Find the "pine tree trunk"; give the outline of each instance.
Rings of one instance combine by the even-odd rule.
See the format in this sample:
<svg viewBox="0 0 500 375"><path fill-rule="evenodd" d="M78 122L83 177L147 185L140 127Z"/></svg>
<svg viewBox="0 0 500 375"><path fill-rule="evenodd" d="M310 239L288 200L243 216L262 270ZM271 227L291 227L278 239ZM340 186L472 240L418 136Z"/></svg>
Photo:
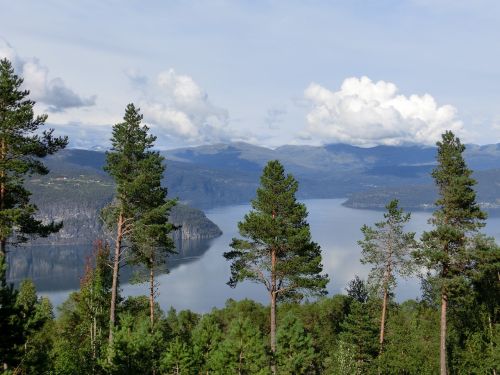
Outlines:
<svg viewBox="0 0 500 375"><path fill-rule="evenodd" d="M488 321L490 337L490 344L491 354L493 357L494 353L494 349L493 334L493 329L492 324L491 315L492 314L488 313ZM494 367L492 371L493 375L497 375L496 367L495 369Z"/></svg>
<svg viewBox="0 0 500 375"><path fill-rule="evenodd" d="M276 374L276 366L274 356L276 352L276 250L272 248L271 257L271 286L270 297L271 301L270 316L270 338L271 350L273 357L271 369L273 374L274 375Z"/></svg>
<svg viewBox="0 0 500 375"><path fill-rule="evenodd" d="M240 347L239 360L238 375L242 375L242 367L244 354L243 353L243 343L241 339L240 341Z"/></svg>
<svg viewBox="0 0 500 375"><path fill-rule="evenodd" d="M109 330L109 346L112 347L113 341L113 332L115 324L115 316L117 295L118 285L119 272L119 268L121 248L123 236L124 217L121 211L118 219L117 230L117 234L115 246L115 252L113 260L112 288L111 291L110 317Z"/></svg>
<svg viewBox="0 0 500 375"><path fill-rule="evenodd" d="M153 259L151 256L150 261L151 262L149 279L150 285L150 294L149 298L150 310L150 316L151 330L153 330L154 320L154 272Z"/></svg>
<svg viewBox="0 0 500 375"><path fill-rule="evenodd" d="M5 207L5 195L6 191L5 184L5 172L3 168L0 172L0 210L4 211ZM0 238L0 255L6 262L6 238ZM3 162L6 156L5 144L5 140L2 138L0 146L0 157Z"/></svg>
<svg viewBox="0 0 500 375"><path fill-rule="evenodd" d="M446 349L446 342L447 320L447 303L448 297L446 291L443 289L441 297L441 308L440 331L440 375L447 375L447 370Z"/></svg>
<svg viewBox="0 0 500 375"><path fill-rule="evenodd" d="M380 353L382 353L384 340L385 331L386 311L387 307L387 303L388 293L386 285L384 288L383 299L380 328L380 337L379 341L380 347Z"/></svg>
<svg viewBox="0 0 500 375"><path fill-rule="evenodd" d="M3 168L0 173L0 210L3 210L5 207L5 181L4 183L5 173ZM2 267L7 263L6 256L6 238L0 238L0 267ZM3 162L5 158L5 141L3 138L1 142L0 156ZM8 368L8 364L3 362L3 370L6 372ZM3 276L7 277L6 272Z"/></svg>

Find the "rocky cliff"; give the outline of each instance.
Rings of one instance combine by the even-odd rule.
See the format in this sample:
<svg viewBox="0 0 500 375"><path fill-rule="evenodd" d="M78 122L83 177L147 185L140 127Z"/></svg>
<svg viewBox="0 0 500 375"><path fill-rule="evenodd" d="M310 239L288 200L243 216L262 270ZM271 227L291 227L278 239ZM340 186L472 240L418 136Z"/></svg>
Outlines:
<svg viewBox="0 0 500 375"><path fill-rule="evenodd" d="M88 244L96 239L105 237L100 216L100 210L112 200L114 192L114 187L111 181L105 175L83 174L77 176L67 175L57 175L51 174L47 176L29 181L28 188L33 192L32 201L39 207L39 217L45 220L63 221L63 227L58 233L46 238L38 238L33 241L31 245L69 245ZM172 209L170 217L171 222L180 228L174 234L175 239L207 239L219 236L221 232L217 225L210 221L201 210L179 204Z"/></svg>

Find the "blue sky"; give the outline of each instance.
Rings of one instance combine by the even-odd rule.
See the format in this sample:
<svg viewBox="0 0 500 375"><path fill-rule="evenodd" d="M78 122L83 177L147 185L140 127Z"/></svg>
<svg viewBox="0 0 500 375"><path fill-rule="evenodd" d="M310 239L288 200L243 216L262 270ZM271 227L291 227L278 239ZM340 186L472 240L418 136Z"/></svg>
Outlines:
<svg viewBox="0 0 500 375"><path fill-rule="evenodd" d="M231 141L245 141L268 146L343 142L360 145L419 143L432 144L444 129L454 129L467 143L497 143L500 135L500 2L483 0L319 1L98 1L73 2L63 1L0 1L0 54L14 60L17 71L24 76L40 111L49 112L49 123L61 133L68 134L74 147L106 146L112 124L121 120L126 103L137 102L158 138L158 146L163 148Z"/></svg>

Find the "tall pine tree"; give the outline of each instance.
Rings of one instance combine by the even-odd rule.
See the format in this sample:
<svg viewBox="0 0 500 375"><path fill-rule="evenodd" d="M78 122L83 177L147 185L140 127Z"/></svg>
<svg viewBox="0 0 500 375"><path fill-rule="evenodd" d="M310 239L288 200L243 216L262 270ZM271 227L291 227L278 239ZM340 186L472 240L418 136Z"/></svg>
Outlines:
<svg viewBox="0 0 500 375"><path fill-rule="evenodd" d="M23 79L15 74L11 64L7 59L1 59L0 64L0 258L5 257L8 240L14 244L27 241L29 235L35 235L46 236L59 230L62 224L56 223L43 224L41 220L37 220L34 216L37 210L36 206L30 203L30 192L24 188L24 179L27 175L36 174L47 174L49 171L39 159L65 148L67 144L67 137L54 137L52 128L39 134L39 128L44 126L47 118L46 114L35 116L34 111L35 102L28 99L29 91L22 89Z"/></svg>
<svg viewBox="0 0 500 375"><path fill-rule="evenodd" d="M412 232L404 233L404 226L410 221L410 213L404 213L398 206L398 200L393 200L386 206L387 212L383 214L385 220L374 224L375 228L364 225L361 230L365 238L357 243L362 247L362 255L361 262L364 264L371 264L372 268L370 272L369 279L370 283L382 294L382 301L379 342L381 352L383 347L388 299L390 293L396 285L396 276L400 275L404 277L409 276L412 272L414 268L414 262L411 256L417 245L414 238L415 234Z"/></svg>
<svg viewBox="0 0 500 375"><path fill-rule="evenodd" d="M23 186L26 176L37 174L45 175L49 172L40 159L64 148L67 144L67 137L54 137L52 128L40 133L40 128L44 126L47 118L46 114L35 116L34 111L35 102L29 99L29 91L22 88L23 79L15 74L12 64L6 59L0 59L0 66L0 329L3 338L0 347L0 360L7 369L9 347L14 343L9 343L9 337L13 338L17 335L14 321L18 318L10 315L15 309L12 304L15 299L15 290L6 283L6 255L8 245L14 245L27 241L29 237L38 235L44 237L59 230L63 223L44 223L36 218L37 207L29 201L31 193Z"/></svg>
<svg viewBox="0 0 500 375"><path fill-rule="evenodd" d="M150 315L151 325L154 321L154 269L163 256L174 251L174 244L168 235L173 227L168 221L169 210L175 203L166 199L166 189L161 187L160 182L164 172L163 159L158 152L151 150L157 137L149 134L149 128L141 123L143 117L133 103L126 106L124 121L113 126L112 143L112 148L106 155L106 164L105 169L114 179L116 183L116 199L104 211L104 218L108 225L116 231L111 294L109 336L109 342L112 350L113 334L116 318L116 306L118 291L119 274L125 242L132 248L132 254L147 265L150 270Z"/></svg>
<svg viewBox="0 0 500 375"><path fill-rule="evenodd" d="M471 252L472 245L471 237L483 226L486 215L480 208L476 201L476 195L473 187L477 182L471 177L472 171L467 167L462 154L466 148L450 130L442 134L442 140L437 142L438 150L437 160L438 164L432 174L439 191L439 197L435 204L438 208L430 219L433 229L422 234L423 247L418 255L428 269L434 271L438 278L441 300L440 339L440 375L447 375L446 343L448 299L454 288L463 281L464 273L471 265L473 258Z"/></svg>
<svg viewBox="0 0 500 375"><path fill-rule="evenodd" d="M231 244L232 250L224 254L227 260L232 261L229 285L234 288L239 282L247 279L264 285L268 292L271 306L270 313L270 343L272 352L276 353L276 303L280 300L300 300L305 294L324 295L328 279L326 275L322 275L321 252L319 245L312 241L307 216L307 211L304 204L297 202L295 195L298 189L298 183L291 174L286 175L283 167L279 161L275 160L269 162L264 169L257 192L257 196L252 202L252 209L238 225L239 233L244 239L234 238ZM275 365L272 373L276 372Z"/></svg>

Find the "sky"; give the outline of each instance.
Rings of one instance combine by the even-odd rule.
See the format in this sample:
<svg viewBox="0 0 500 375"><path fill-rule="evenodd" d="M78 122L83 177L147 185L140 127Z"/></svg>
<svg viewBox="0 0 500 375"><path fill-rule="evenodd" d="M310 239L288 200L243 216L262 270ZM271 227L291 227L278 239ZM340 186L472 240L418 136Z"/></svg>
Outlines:
<svg viewBox="0 0 500 375"><path fill-rule="evenodd" d="M106 0L75 2L60 0L28 1L0 0L0 56L9 58L36 103L36 111L49 114L47 124L59 134L69 136L71 148L108 147L112 125L121 121L127 104L133 102L141 109L145 122L157 137L157 147L163 149L223 142L242 141L269 147L291 144L311 144L346 143L366 147L377 145L434 144L444 130L452 130L468 143L488 144L500 142L500 2L496 0L439 0L261 1L257 0L169 1L130 1Z"/></svg>

